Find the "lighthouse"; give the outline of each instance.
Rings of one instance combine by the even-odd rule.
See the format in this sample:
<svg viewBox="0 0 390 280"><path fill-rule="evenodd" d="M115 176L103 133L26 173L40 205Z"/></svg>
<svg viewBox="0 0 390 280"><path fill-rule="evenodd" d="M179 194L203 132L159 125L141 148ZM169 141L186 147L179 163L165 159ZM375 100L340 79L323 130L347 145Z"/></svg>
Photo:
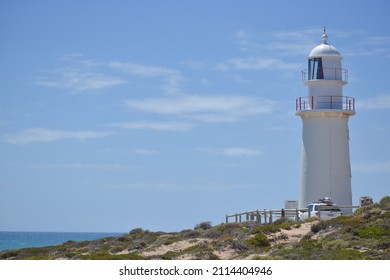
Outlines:
<svg viewBox="0 0 390 280"><path fill-rule="evenodd" d="M302 79L304 84L308 89L308 96L296 98L296 115L301 117L303 126L302 133L301 180L299 207L304 208L308 204L314 202L323 197L330 197L337 205L352 205L351 176L349 145L349 132L348 123L349 117L355 115L355 98L343 96L343 87L348 83L348 71L342 68L341 62L342 56L336 48L328 43L328 38L325 28L321 44L312 49L308 57L308 68L302 71ZM343 210L343 214L351 213L351 210Z"/></svg>

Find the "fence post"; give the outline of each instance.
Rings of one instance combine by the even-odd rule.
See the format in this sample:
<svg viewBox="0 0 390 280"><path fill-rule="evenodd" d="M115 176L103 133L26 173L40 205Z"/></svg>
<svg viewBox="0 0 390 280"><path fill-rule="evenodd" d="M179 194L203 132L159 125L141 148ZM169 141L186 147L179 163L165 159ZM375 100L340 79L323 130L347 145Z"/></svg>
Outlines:
<svg viewBox="0 0 390 280"><path fill-rule="evenodd" d="M285 210L283 209L281 209L281 218L284 219L285 217Z"/></svg>
<svg viewBox="0 0 390 280"><path fill-rule="evenodd" d="M236 212L235 217L235 221L237 224L238 220L238 214Z"/></svg>
<svg viewBox="0 0 390 280"><path fill-rule="evenodd" d="M226 224L228 224L228 215L226 215Z"/></svg>
<svg viewBox="0 0 390 280"><path fill-rule="evenodd" d="M312 96L311 99L311 108L313 111L314 107L314 96Z"/></svg>
<svg viewBox="0 0 390 280"><path fill-rule="evenodd" d="M256 216L258 217L256 217L258 222L262 223L261 222L261 216L259 211L258 209L256 214L258 214Z"/></svg>
<svg viewBox="0 0 390 280"><path fill-rule="evenodd" d="M272 212L272 210L270 210L269 223L270 225L273 221Z"/></svg>
<svg viewBox="0 0 390 280"><path fill-rule="evenodd" d="M267 222L267 216L266 209L264 209L264 224L268 223Z"/></svg>
<svg viewBox="0 0 390 280"><path fill-rule="evenodd" d="M297 208L296 210L296 214L295 221L298 221L299 219L299 213Z"/></svg>

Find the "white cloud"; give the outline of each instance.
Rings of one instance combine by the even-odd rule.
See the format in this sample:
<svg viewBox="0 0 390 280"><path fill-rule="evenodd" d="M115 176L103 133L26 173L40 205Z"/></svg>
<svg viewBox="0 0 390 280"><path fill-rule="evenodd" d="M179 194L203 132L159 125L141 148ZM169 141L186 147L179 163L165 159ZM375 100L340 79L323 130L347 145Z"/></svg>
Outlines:
<svg viewBox="0 0 390 280"><path fill-rule="evenodd" d="M359 100L357 104L358 109L390 109L390 95L381 95L383 96L379 96L372 98Z"/></svg>
<svg viewBox="0 0 390 280"><path fill-rule="evenodd" d="M12 144L26 144L36 142L50 142L65 139L72 139L83 140L97 138L105 137L113 133L109 132L84 131L73 131L55 130L40 128L31 128L15 134L10 134L3 137L3 141Z"/></svg>
<svg viewBox="0 0 390 280"><path fill-rule="evenodd" d="M249 190L259 188L259 184L226 182L219 182L209 181L199 180L201 181L185 182L163 182L159 181L141 182L134 182L120 183L106 184L102 186L102 188L111 189L123 189L138 190L161 191L170 191L179 192L187 190L193 190L209 192L216 192L236 190L242 190L244 189Z"/></svg>
<svg viewBox="0 0 390 280"><path fill-rule="evenodd" d="M380 173L390 173L390 161L364 161L362 162L357 162L352 164L352 172L365 173L373 174Z"/></svg>
<svg viewBox="0 0 390 280"><path fill-rule="evenodd" d="M359 40L355 43L347 47L345 54L349 56L381 56L386 58L390 58L390 49L387 47L390 43L390 36L365 36L356 38Z"/></svg>
<svg viewBox="0 0 390 280"><path fill-rule="evenodd" d="M181 96L166 98L158 98L136 99L127 100L126 103L129 109L158 114L175 115L206 122L229 122L236 121L244 117L272 112L276 106L273 101L260 98L245 96L217 95L208 96L192 95L179 95Z"/></svg>
<svg viewBox="0 0 390 280"><path fill-rule="evenodd" d="M163 82L162 88L168 93L176 93L180 92L180 84L183 79L181 73L176 70L164 67L158 66L148 66L140 64L129 63L117 62L111 62L107 65L113 69L121 71L127 74L132 75L143 77L162 78Z"/></svg>
<svg viewBox="0 0 390 280"><path fill-rule="evenodd" d="M73 93L97 91L109 88L126 83L124 79L104 73L102 72L107 72L104 63L101 63L90 60L83 59L81 55L72 55L62 58L66 65L53 70L49 71L50 76L45 76L37 78L36 84L42 86L57 88L68 90Z"/></svg>
<svg viewBox="0 0 390 280"><path fill-rule="evenodd" d="M33 164L29 166L30 168L43 169L86 169L107 170L127 170L136 169L139 167L135 166L126 165L114 164L99 164L77 163L70 163L68 164Z"/></svg>
<svg viewBox="0 0 390 280"><path fill-rule="evenodd" d="M276 58L256 57L250 57L248 58L239 58L229 59L227 62L228 68L232 68L236 70L295 70L300 68L300 64L294 63L287 63L281 60Z"/></svg>
<svg viewBox="0 0 390 280"><path fill-rule="evenodd" d="M261 37L246 31L241 30L236 33L237 44L240 46L240 50L246 53L257 56L268 52L272 53L273 56L282 57L294 55L307 55L314 46L321 43L322 29L307 29L295 31L285 31L273 33L262 33Z"/></svg>
<svg viewBox="0 0 390 280"><path fill-rule="evenodd" d="M135 122L130 122L114 123L108 124L108 126L116 128L125 129L147 129L159 131L173 131L184 132L189 130L192 126L191 124L183 122L171 121L162 122L144 121L133 121Z"/></svg>
<svg viewBox="0 0 390 280"><path fill-rule="evenodd" d="M102 62L85 59L81 54L73 54L62 58L63 65L57 69L51 70L47 76L39 77L36 81L37 85L68 90L73 93L97 91L109 88L126 83L129 76L133 76L147 78L156 78L161 79L162 83L161 87L165 93L177 93L181 91L180 87L183 77L179 71L165 67L157 66L151 66L140 64L114 61L112 62Z"/></svg>
<svg viewBox="0 0 390 280"><path fill-rule="evenodd" d="M231 157L250 157L262 155L264 154L264 152L258 149L254 149L242 147L230 147L226 148L198 148L198 151L211 153L216 154L218 154Z"/></svg>
<svg viewBox="0 0 390 280"><path fill-rule="evenodd" d="M156 150L141 148L139 148L134 151L136 154L145 155L154 155L158 153Z"/></svg>

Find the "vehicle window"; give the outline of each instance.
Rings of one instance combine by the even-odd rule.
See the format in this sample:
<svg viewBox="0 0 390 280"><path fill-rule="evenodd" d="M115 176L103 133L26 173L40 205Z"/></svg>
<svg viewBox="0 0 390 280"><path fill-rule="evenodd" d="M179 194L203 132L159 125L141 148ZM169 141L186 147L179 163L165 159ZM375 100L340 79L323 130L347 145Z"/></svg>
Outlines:
<svg viewBox="0 0 390 280"><path fill-rule="evenodd" d="M318 205L315 205L314 207L314 211L318 211Z"/></svg>

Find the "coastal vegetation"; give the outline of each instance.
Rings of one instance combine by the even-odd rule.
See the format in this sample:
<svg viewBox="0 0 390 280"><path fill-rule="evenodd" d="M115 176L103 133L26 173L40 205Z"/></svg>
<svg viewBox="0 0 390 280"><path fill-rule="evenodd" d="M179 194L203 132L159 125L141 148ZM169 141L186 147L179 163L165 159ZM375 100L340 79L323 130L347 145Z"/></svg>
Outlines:
<svg viewBox="0 0 390 280"><path fill-rule="evenodd" d="M59 245L39 248L30 248L0 252L0 259L49 260L61 259L78 260L107 260L128 259L132 260L147 259L173 260L180 259L307 259L311 260L320 259L331 259L335 260L348 259L363 259L372 260L381 259L390 260L390 196L386 196L377 203L358 208L353 215L341 216L331 220L321 221L310 219L297 222L284 219L278 220L271 224L260 224L256 222L231 223L212 226L210 222L203 222L196 225L193 229L189 229L178 232L153 232L136 227L127 234L117 237L107 237L96 240L79 242L69 241Z"/></svg>

